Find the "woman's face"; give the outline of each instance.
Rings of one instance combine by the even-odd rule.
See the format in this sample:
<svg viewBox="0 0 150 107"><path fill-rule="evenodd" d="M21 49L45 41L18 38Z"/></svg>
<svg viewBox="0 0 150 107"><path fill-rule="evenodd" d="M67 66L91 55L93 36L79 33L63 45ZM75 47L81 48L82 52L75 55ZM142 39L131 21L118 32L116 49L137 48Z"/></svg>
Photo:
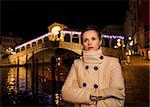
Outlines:
<svg viewBox="0 0 150 107"><path fill-rule="evenodd" d="M82 38L83 42L83 46L84 50L89 51L93 51L98 50L101 44L101 40L100 40L97 32L93 30L89 30L89 31L84 32Z"/></svg>

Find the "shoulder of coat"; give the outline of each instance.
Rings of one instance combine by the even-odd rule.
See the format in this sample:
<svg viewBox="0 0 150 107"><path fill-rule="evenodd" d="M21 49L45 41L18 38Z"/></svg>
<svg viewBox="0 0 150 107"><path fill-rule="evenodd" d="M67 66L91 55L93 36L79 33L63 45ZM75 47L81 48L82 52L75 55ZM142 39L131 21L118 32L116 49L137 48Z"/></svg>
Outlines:
<svg viewBox="0 0 150 107"><path fill-rule="evenodd" d="M118 61L119 59L115 57L111 56L104 56L105 58L105 60L112 61Z"/></svg>
<svg viewBox="0 0 150 107"><path fill-rule="evenodd" d="M76 59L75 58L74 63L78 63L77 64L82 62L82 59Z"/></svg>

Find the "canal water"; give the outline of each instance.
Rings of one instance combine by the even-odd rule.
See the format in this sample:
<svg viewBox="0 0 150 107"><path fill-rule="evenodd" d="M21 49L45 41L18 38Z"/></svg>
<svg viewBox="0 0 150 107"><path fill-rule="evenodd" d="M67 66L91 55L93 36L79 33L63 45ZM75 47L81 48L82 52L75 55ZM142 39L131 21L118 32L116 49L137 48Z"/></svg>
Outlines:
<svg viewBox="0 0 150 107"><path fill-rule="evenodd" d="M79 58L79 55L69 51L57 50L56 58L54 57L52 58L48 53L48 52L36 54L33 58L30 58L24 66L8 67L0 67L0 89L1 99L2 106L17 106L15 105L23 106L25 105L30 106L45 105L49 104L48 105L52 104L52 105L56 104L60 104L61 101L63 101L61 97L61 89L64 82L67 76L74 59ZM45 59L42 55L44 55Z"/></svg>
<svg viewBox="0 0 150 107"><path fill-rule="evenodd" d="M46 101L41 101L37 100L41 103L46 102L47 99L47 102L52 103L52 93L57 95L58 91L59 93L60 91L63 83L60 78L58 82L57 73L57 68L55 69L56 71L55 76L55 80L52 85L52 68L50 64L48 63L46 64L40 64L36 65L36 63L33 69L33 66L29 66L23 67L25 66L15 67L1 67L0 70L0 89L1 95L6 97L6 93L8 97L9 92L10 93L12 94L13 93L16 95L26 92L28 92L28 95L34 95L39 97L40 96L45 96L48 98L44 100ZM8 101L3 98L5 97L1 98L3 102L2 101L3 105L4 105L11 102L5 102ZM14 105L16 104L16 101L14 104L13 103L10 105Z"/></svg>
<svg viewBox="0 0 150 107"><path fill-rule="evenodd" d="M36 82L36 80L33 80L33 68L29 66L30 67L10 67L0 68L1 87L0 88L1 90L6 89L10 90L9 91L13 89L13 90L17 90L28 91L32 90L32 81ZM34 75L35 79L37 78L38 82L37 80L38 86L38 92L41 93L44 89L42 88L45 88L45 93L50 93L51 91L50 86L51 78L52 74L51 76L51 70L49 65L45 65L44 67L42 66L38 66L38 71L35 67L34 71ZM43 84L44 82L44 86ZM19 89L18 87L19 85ZM37 73L39 74L36 74Z"/></svg>

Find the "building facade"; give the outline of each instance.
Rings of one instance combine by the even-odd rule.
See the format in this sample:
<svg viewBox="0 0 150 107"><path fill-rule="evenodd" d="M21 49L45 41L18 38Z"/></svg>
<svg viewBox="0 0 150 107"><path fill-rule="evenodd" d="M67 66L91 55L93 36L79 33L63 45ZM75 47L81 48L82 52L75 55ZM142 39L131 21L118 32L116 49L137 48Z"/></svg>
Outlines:
<svg viewBox="0 0 150 107"><path fill-rule="evenodd" d="M148 54L150 44L149 39L149 35L150 31L149 26L149 0L129 0L129 6L128 11L127 11L125 20L124 25L124 32L125 32L127 36L126 40L125 40L127 45L126 49L128 50L132 50L132 54L137 54L141 55L144 59L149 59Z"/></svg>
<svg viewBox="0 0 150 107"><path fill-rule="evenodd" d="M124 57L125 57L125 48L124 50L125 46L124 40L126 36L123 32L123 28L122 25L107 25L106 27L102 29L102 46L105 47L115 49L119 49L121 52L121 56Z"/></svg>
<svg viewBox="0 0 150 107"><path fill-rule="evenodd" d="M13 52L15 47L21 43L22 43L23 39L24 38L14 36L14 34L13 36L11 32L9 33L8 34L4 36L0 36L0 44L1 50L0 48L1 52L1 56L3 56L5 54L10 54L8 53Z"/></svg>

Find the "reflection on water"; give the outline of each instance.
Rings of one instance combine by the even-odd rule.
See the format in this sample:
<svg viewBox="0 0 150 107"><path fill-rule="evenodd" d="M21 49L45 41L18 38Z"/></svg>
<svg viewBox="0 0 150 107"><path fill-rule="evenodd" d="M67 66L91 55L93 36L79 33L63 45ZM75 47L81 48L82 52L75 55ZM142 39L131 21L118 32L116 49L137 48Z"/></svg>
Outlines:
<svg viewBox="0 0 150 107"><path fill-rule="evenodd" d="M28 90L32 89L31 88L31 74L30 70L28 70L24 67L19 67L18 77L17 76L17 67L9 67L7 68L2 68L0 69L1 75L2 80L1 78L2 85L1 87L2 91L4 89L8 89L10 91L11 89L16 90L17 90L17 78L18 78L19 90L25 91L28 86ZM25 74L27 73L28 75ZM28 85L27 87L25 86ZM26 83L27 81L27 85Z"/></svg>
<svg viewBox="0 0 150 107"><path fill-rule="evenodd" d="M23 105L38 105L43 103L45 105L47 101L47 103L51 102L52 106L54 103L58 104L57 100L58 100L60 104L61 96L61 88L66 77L72 64L74 59L77 58L77 55L69 51L63 50L57 50L56 58L54 57L51 58L51 54L48 54L51 52L43 51L46 53L41 53L37 54L27 61L28 66L24 67L10 67L0 68L0 93L2 97L2 105L6 106ZM43 57L43 54L46 58L46 61ZM62 58L59 61L58 58ZM50 98L53 101L49 101Z"/></svg>
<svg viewBox="0 0 150 107"><path fill-rule="evenodd" d="M50 104L51 102L51 97L50 97L52 94L52 80L51 69L50 64L44 64L44 66L42 65L35 66L34 69L30 66L26 67L10 67L0 68L0 93L2 97L1 101L3 106L7 106L24 105L29 105Z"/></svg>
<svg viewBox="0 0 150 107"><path fill-rule="evenodd" d="M10 67L4 68L0 68L0 82L1 84L0 89L2 90L6 90L6 89L10 91L11 89L16 90L17 90L17 85L19 86L18 90L27 91L33 90L32 89L32 85L34 85L34 89L39 88L37 89L39 93L42 93L44 89L45 91L43 92L48 93L50 93L51 89L50 90L51 85L50 87L51 81L51 70L49 65L45 65L44 67L42 66L38 66L38 70L35 66L34 72L34 76L32 71L33 71L32 67L24 68L26 67L19 67L19 69L16 67ZM32 84L32 81L34 81L34 84ZM36 87L36 84L38 84L38 87ZM33 77L35 78L32 78Z"/></svg>
<svg viewBox="0 0 150 107"><path fill-rule="evenodd" d="M26 71L28 70L24 67L19 67L18 78L19 86L19 90L25 91L27 87L29 88L27 89L31 89L31 72L29 71ZM8 75L6 81L7 79L7 89L11 90L12 89L17 89L17 68L15 67L13 68L9 68L8 71ZM27 73L29 75L26 75L26 73ZM27 82L28 84L25 83ZM28 73L26 72L30 72ZM25 85L29 85L27 86Z"/></svg>
<svg viewBox="0 0 150 107"><path fill-rule="evenodd" d="M66 77L70 68L69 68L72 63L67 60L62 60L65 61L60 63L59 65L51 62L46 62L38 63L38 61L36 61L36 63L30 65L30 64L25 67L19 66L21 67L10 67L0 68L0 92L2 95L2 105L6 106L23 105L36 105L43 104L41 105L50 104L56 104L60 105L58 104L64 101L61 98L61 88ZM53 73L53 77L52 76ZM59 98L58 96L59 94Z"/></svg>

